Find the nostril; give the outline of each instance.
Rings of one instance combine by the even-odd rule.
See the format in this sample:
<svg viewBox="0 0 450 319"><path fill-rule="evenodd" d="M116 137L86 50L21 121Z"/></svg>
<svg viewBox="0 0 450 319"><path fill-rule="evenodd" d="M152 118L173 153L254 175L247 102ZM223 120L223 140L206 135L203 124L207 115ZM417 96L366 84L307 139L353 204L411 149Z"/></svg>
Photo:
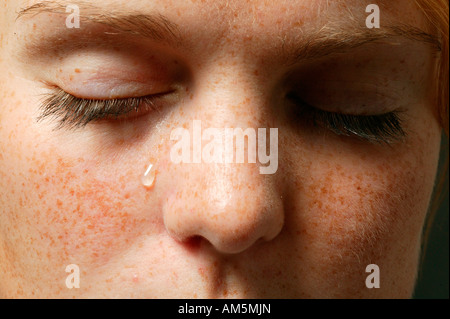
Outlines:
<svg viewBox="0 0 450 319"><path fill-rule="evenodd" d="M189 248L191 249L195 249L199 248L203 239L201 236L196 235L189 238L185 241L185 245Z"/></svg>
<svg viewBox="0 0 450 319"><path fill-rule="evenodd" d="M193 253L198 251L204 239L202 236L196 235L182 240L177 240L184 248Z"/></svg>

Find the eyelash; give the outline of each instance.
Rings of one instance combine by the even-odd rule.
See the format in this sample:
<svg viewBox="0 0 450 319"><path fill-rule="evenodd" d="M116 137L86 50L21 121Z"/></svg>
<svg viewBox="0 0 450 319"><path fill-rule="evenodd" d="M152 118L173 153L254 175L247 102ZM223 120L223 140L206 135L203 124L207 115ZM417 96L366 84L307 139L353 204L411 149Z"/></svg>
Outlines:
<svg viewBox="0 0 450 319"><path fill-rule="evenodd" d="M59 118L58 128L82 128L92 121L110 118L115 119L132 112L157 110L155 100L163 94L138 97L101 100L78 98L60 89L55 89L43 102L41 106L41 114L37 121L47 118ZM352 115L329 112L310 106L294 94L288 94L287 98L296 104L295 114L298 119L311 123L315 126L322 126L338 135L349 136L356 136L373 143L382 143L391 144L403 139L406 135L402 127L398 111L391 112L379 115Z"/></svg>
<svg viewBox="0 0 450 319"><path fill-rule="evenodd" d="M57 129L63 128L81 128L93 121L111 118L112 119L118 119L123 115L133 112L143 112L157 110L156 100L164 94L159 94L140 97L120 98L99 100L101 99L92 99L78 98L58 88L49 93L42 103L40 116L38 117L38 121L48 118L59 119Z"/></svg>
<svg viewBox="0 0 450 319"><path fill-rule="evenodd" d="M315 127L320 126L324 127L337 135L348 136L355 136L372 143L379 143L392 144L400 141L407 135L402 127L402 121L400 117L400 110L378 115L354 115L330 112L325 111L309 105L294 94L288 94L287 98L293 102L296 106L295 113L296 119L310 123Z"/></svg>

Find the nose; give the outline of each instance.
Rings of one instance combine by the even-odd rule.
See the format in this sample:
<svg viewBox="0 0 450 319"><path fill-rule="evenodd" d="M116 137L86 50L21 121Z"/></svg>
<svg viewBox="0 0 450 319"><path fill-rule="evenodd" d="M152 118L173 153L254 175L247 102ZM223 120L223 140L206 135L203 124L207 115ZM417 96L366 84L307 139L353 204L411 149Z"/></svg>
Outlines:
<svg viewBox="0 0 450 319"><path fill-rule="evenodd" d="M264 114L264 106L268 100L249 79L238 74L251 74L247 72L235 72L231 66L227 71L204 73L212 75L204 80L205 85L197 88L197 98L192 101L192 111L184 115L192 120L189 125L193 126L194 119L201 119L202 131L211 128L224 129L216 135L225 134L225 128L253 129L256 135L255 140L258 145L251 145L248 135L239 149L236 136L233 150L224 147L222 159L233 153L234 161L217 162L183 163L172 165L175 174L170 191L163 206L163 214L166 230L174 238L182 242L198 236L208 242L218 251L224 253L239 253L251 247L256 243L272 240L280 233L284 222L283 206L277 183L277 174L262 174L260 169L264 162L259 147L265 144L259 138L261 133L259 128L266 128L269 133L267 119L271 118L269 114ZM237 160L237 153L243 147L246 151L244 162ZM272 142L270 134L264 140L268 151ZM250 153L258 152L255 162L249 160ZM195 150L196 145L190 145L187 149ZM278 138L275 146L278 151ZM226 145L226 136L222 140ZM278 163L278 152L276 159Z"/></svg>
<svg viewBox="0 0 450 319"><path fill-rule="evenodd" d="M179 241L184 242L199 236L210 243L218 251L224 253L239 253L249 248L258 241L268 241L274 239L282 229L284 217L281 200L267 175L261 175L255 164L244 163L246 164L205 164L205 166L189 170L189 180L182 189L173 192L167 199L164 209L164 223L169 234Z"/></svg>

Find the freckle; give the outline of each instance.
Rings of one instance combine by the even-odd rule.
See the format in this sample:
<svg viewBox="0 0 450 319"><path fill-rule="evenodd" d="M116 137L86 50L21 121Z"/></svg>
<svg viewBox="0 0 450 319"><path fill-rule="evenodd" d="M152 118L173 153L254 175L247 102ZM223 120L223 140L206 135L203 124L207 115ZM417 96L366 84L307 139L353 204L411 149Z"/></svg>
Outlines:
<svg viewBox="0 0 450 319"><path fill-rule="evenodd" d="M198 268L198 273L204 278L206 277L205 273L205 269L203 267L199 267L201 268Z"/></svg>
<svg viewBox="0 0 450 319"><path fill-rule="evenodd" d="M71 74L69 78L72 82L73 79L73 76Z"/></svg>
<svg viewBox="0 0 450 319"><path fill-rule="evenodd" d="M125 143L125 139L122 138L118 140L117 143L118 146L123 146Z"/></svg>
<svg viewBox="0 0 450 319"><path fill-rule="evenodd" d="M74 71L77 73L81 73L80 69L76 68Z"/></svg>

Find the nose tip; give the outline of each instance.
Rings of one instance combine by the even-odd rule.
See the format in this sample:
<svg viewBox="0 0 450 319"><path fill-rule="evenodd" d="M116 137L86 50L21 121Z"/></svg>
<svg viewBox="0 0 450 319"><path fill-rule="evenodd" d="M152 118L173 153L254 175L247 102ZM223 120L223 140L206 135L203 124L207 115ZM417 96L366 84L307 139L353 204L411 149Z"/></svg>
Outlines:
<svg viewBox="0 0 450 319"><path fill-rule="evenodd" d="M172 195L166 203L164 211L164 222L168 233L177 240L183 242L188 242L193 238L201 237L207 241L218 251L222 253L235 254L245 251L259 241L268 241L274 239L280 232L283 226L284 216L280 196L275 200L273 194L268 192L264 186L254 189L239 187L230 190L222 184L222 189L217 191L217 187L210 187L199 196L198 191L191 191L185 190Z"/></svg>
<svg viewBox="0 0 450 319"><path fill-rule="evenodd" d="M235 254L240 253L248 249L259 241L269 241L276 237L281 230L283 224L281 216L274 216L273 212L268 211L264 212L251 213L247 212L241 212L242 218L235 217L237 214L228 212L228 214L234 217L223 216L217 217L217 225L213 225L200 230L199 235L206 239L219 251L223 253ZM238 220L230 220L236 218Z"/></svg>

